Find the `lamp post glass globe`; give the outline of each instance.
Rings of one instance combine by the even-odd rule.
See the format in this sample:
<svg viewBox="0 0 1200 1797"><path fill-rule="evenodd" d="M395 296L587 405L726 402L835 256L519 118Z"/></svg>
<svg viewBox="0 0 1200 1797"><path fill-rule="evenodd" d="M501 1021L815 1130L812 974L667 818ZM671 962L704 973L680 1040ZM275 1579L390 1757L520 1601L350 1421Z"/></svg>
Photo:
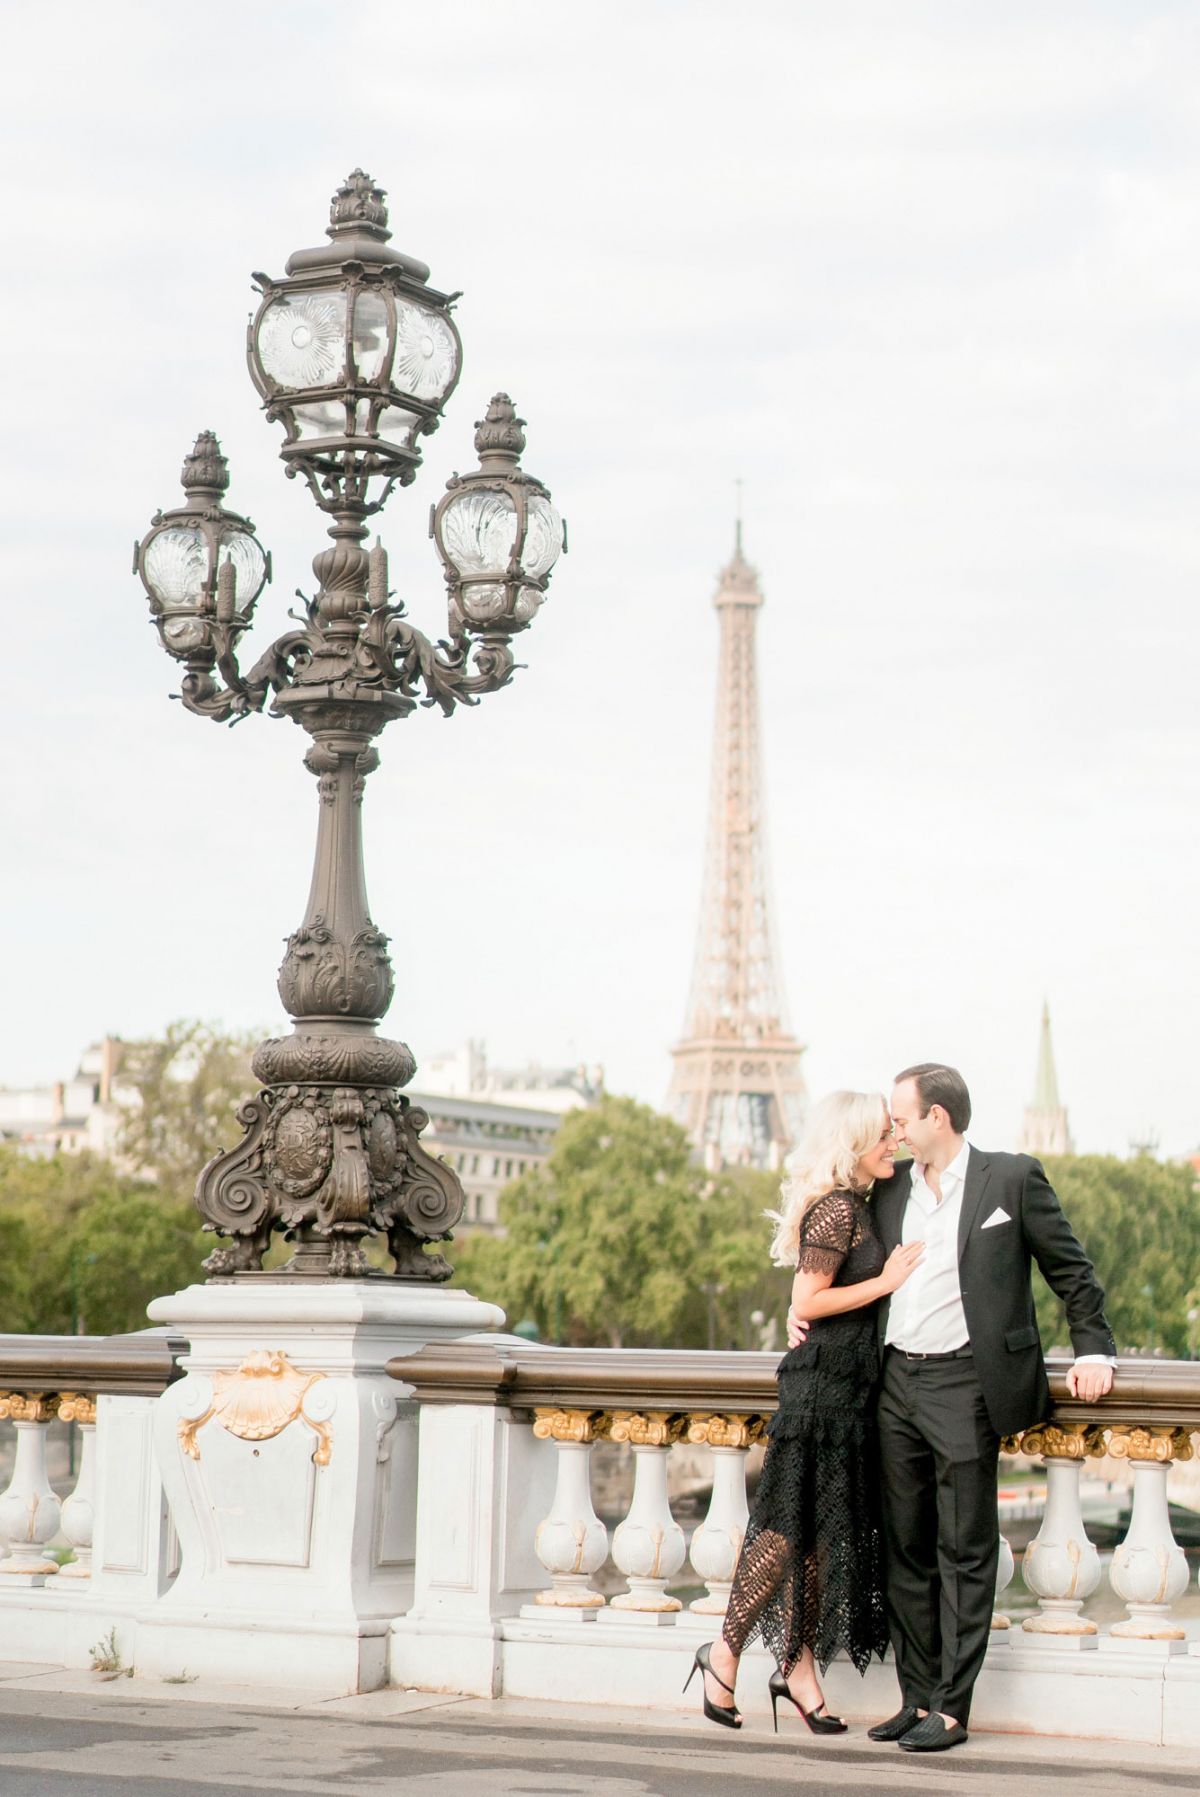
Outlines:
<svg viewBox="0 0 1200 1797"><path fill-rule="evenodd" d="M186 660L215 654L213 625L219 623L233 641L251 623L257 599L269 577L269 557L256 539L250 521L226 509L220 501L228 485L228 463L213 432L201 432L190 455L185 460L181 477L186 497L184 506L157 515L150 531L135 550L134 569L142 578L163 646L177 659Z"/></svg>
<svg viewBox="0 0 1200 1797"><path fill-rule="evenodd" d="M363 515L380 508L393 483L409 484L421 460L416 439L438 428L442 407L458 382L462 346L449 309L454 299L428 286L426 265L390 249L384 193L360 170L355 170L333 198L328 244L289 257L285 280L256 276L264 297L247 339L250 371L270 417L284 424L284 455L291 472L304 472L322 506L337 511L339 501Z"/></svg>
<svg viewBox="0 0 1200 1797"><path fill-rule="evenodd" d="M442 559L449 589L452 629L508 636L527 627L541 606L551 572L565 546L565 527L545 487L518 466L525 445L524 424L507 393L494 395L484 419L477 423L475 442L481 467L466 476L455 475L431 518L431 531Z"/></svg>

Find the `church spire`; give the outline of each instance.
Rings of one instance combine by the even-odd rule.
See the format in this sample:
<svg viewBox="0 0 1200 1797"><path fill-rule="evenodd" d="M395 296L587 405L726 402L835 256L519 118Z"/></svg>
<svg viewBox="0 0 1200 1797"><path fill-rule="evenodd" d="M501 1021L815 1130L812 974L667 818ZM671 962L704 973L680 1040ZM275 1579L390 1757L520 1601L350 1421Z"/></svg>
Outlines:
<svg viewBox="0 0 1200 1797"><path fill-rule="evenodd" d="M1044 1111L1055 1111L1060 1108L1056 1073L1053 1052L1048 1001L1043 1003L1036 1078L1031 1108Z"/></svg>
<svg viewBox="0 0 1200 1797"><path fill-rule="evenodd" d="M1060 1102L1053 1050L1048 1002L1043 1002L1036 1073L1032 1100L1026 1110L1018 1148L1022 1152L1039 1156L1046 1154L1072 1154L1074 1149L1069 1131L1066 1108Z"/></svg>

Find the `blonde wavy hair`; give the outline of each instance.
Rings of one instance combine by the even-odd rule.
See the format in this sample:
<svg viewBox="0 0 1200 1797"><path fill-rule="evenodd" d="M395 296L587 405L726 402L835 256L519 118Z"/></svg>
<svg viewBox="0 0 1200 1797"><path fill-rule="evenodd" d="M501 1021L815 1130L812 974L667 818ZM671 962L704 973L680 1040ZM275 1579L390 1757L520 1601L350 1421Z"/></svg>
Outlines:
<svg viewBox="0 0 1200 1797"><path fill-rule="evenodd" d="M814 1107L802 1140L786 1161L780 1210L764 1212L776 1225L770 1253L775 1265L794 1267L798 1254L801 1223L806 1210L819 1198L832 1191L855 1188L858 1160L877 1144L889 1114L883 1094L840 1090L829 1094Z"/></svg>

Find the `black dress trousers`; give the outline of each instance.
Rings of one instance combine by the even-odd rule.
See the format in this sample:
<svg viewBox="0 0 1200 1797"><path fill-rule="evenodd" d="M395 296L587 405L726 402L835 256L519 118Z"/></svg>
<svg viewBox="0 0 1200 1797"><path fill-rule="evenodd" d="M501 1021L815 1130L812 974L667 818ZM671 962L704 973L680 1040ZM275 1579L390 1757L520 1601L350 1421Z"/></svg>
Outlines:
<svg viewBox="0 0 1200 1797"><path fill-rule="evenodd" d="M990 1421L969 1348L955 1358L907 1359L900 1351L886 1349L877 1414L883 1479L883 1512L888 1563L887 1590L890 1626L903 1702L967 1722L973 1689L987 1649L993 1612L999 1543L997 1473L1000 1438Z"/></svg>

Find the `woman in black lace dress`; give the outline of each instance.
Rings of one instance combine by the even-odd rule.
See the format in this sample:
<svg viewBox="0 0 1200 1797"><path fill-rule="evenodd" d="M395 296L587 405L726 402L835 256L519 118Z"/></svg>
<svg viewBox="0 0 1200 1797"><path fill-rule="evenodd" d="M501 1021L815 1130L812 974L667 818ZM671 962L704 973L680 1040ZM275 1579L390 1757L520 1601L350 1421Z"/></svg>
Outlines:
<svg viewBox="0 0 1200 1797"><path fill-rule="evenodd" d="M873 1226L869 1196L875 1180L893 1177L892 1123L881 1095L835 1092L816 1107L803 1142L790 1159L771 1257L779 1264L796 1266L792 1302L813 1323L806 1343L786 1354L779 1367L779 1403L720 1638L699 1651L695 1661L705 1676L704 1714L728 1727L741 1725L733 1695L740 1655L759 1634L780 1667L771 1682L772 1706L788 1696L815 1732L841 1732L846 1724L826 1713L815 1665L824 1671L838 1650L845 1650L861 1674L887 1643L873 1397L878 1368L875 1304L902 1284L922 1256L923 1243L898 1248L886 1261Z"/></svg>

